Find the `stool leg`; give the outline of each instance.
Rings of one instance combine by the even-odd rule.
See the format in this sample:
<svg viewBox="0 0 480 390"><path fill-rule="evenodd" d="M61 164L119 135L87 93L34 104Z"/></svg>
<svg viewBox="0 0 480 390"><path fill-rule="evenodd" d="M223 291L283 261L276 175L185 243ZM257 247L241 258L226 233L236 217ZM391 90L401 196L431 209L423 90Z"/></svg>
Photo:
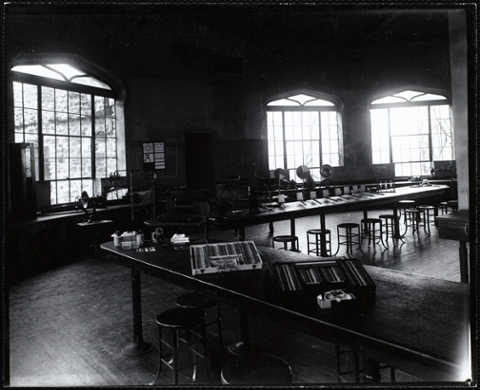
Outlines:
<svg viewBox="0 0 480 390"><path fill-rule="evenodd" d="M387 245L386 247L384 240L383 239L383 227L381 222L380 225L380 241L386 250L387 249Z"/></svg>
<svg viewBox="0 0 480 390"><path fill-rule="evenodd" d="M334 255L335 256L336 256L339 250L340 246L340 230L337 226L337 243L338 241L337 249Z"/></svg>
<svg viewBox="0 0 480 390"><path fill-rule="evenodd" d="M218 303L217 310L217 321L219 340L221 351L223 351L224 347L223 343L222 330L222 326L221 309L221 305L222 304Z"/></svg>
<svg viewBox="0 0 480 390"><path fill-rule="evenodd" d="M193 368L192 369L192 377L191 379L194 383L197 379L197 363L196 354L192 352L191 332L189 328L187 328L186 331L186 341L187 347L188 361L188 365Z"/></svg>
<svg viewBox="0 0 480 390"><path fill-rule="evenodd" d="M177 385L178 383L178 356L179 340L177 332L177 330L173 330L171 331L172 341L172 358L173 376L174 384Z"/></svg>
<svg viewBox="0 0 480 390"><path fill-rule="evenodd" d="M158 362L159 360L157 372L153 380L147 385L151 386L155 385L155 384L160 376L162 368L162 355L163 351L162 340L162 329L158 327L158 338L159 342L158 351Z"/></svg>

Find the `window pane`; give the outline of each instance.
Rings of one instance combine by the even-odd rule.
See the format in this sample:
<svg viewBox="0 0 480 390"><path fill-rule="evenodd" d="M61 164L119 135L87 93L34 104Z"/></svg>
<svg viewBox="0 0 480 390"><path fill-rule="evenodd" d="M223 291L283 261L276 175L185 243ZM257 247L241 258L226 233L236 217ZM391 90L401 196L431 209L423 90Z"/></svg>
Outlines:
<svg viewBox="0 0 480 390"><path fill-rule="evenodd" d="M93 184L92 180L82 180L82 191L86 191L90 196L93 194Z"/></svg>
<svg viewBox="0 0 480 390"><path fill-rule="evenodd" d="M92 124L91 117L87 116L82 116L81 119L81 132L82 136L91 136L91 130Z"/></svg>
<svg viewBox="0 0 480 390"><path fill-rule="evenodd" d="M56 178L56 167L55 158L49 157L45 157L44 160L44 170L45 180L55 180Z"/></svg>
<svg viewBox="0 0 480 390"><path fill-rule="evenodd" d="M70 202L74 202L78 200L81 196L82 189L81 184L81 180L71 180L70 183Z"/></svg>
<svg viewBox="0 0 480 390"><path fill-rule="evenodd" d="M92 165L91 158L82 158L82 177L92 177Z"/></svg>
<svg viewBox="0 0 480 390"><path fill-rule="evenodd" d="M67 91L58 89L56 89L55 92L55 109L56 111L65 112L65 114L68 110L68 95Z"/></svg>
<svg viewBox="0 0 480 390"><path fill-rule="evenodd" d="M45 110L54 111L55 107L55 96L54 89L52 88L42 86L42 109Z"/></svg>
<svg viewBox="0 0 480 390"><path fill-rule="evenodd" d="M24 128L23 109L21 108L15 108L14 112L15 118L15 131L17 132L21 132L23 133Z"/></svg>
<svg viewBox="0 0 480 390"><path fill-rule="evenodd" d="M68 142L69 138L67 137L56 137L56 156L59 158L68 158L69 156L69 147Z"/></svg>
<svg viewBox="0 0 480 390"><path fill-rule="evenodd" d="M106 135L109 137L114 137L115 135L115 119L109 118L107 118L106 121Z"/></svg>
<svg viewBox="0 0 480 390"><path fill-rule="evenodd" d="M81 155L81 142L80 138L75 137L71 137L70 140L70 157L80 157Z"/></svg>
<svg viewBox="0 0 480 390"><path fill-rule="evenodd" d="M23 88L24 98L23 104L25 108L29 108L38 109L38 87L34 85L28 84L24 84Z"/></svg>
<svg viewBox="0 0 480 390"><path fill-rule="evenodd" d="M96 177L98 178L102 178L107 177L106 166L106 159L104 158L97 158L96 161Z"/></svg>
<svg viewBox="0 0 480 390"><path fill-rule="evenodd" d="M52 112L46 111L42 111L42 130L43 134L54 134L55 132L55 114Z"/></svg>
<svg viewBox="0 0 480 390"><path fill-rule="evenodd" d="M24 142L24 137L23 133L15 133L15 143L19 143Z"/></svg>
<svg viewBox="0 0 480 390"><path fill-rule="evenodd" d="M73 113L78 114L80 113L80 93L76 92L69 91L68 95L69 97L68 101L69 107L69 113Z"/></svg>
<svg viewBox="0 0 480 390"><path fill-rule="evenodd" d="M106 157L106 143L104 138L96 138L95 141L95 157L97 158L101 158Z"/></svg>
<svg viewBox="0 0 480 390"><path fill-rule="evenodd" d="M71 158L70 161L70 168L69 177L70 179L74 178L78 178L82 177L82 171L81 159L79 158Z"/></svg>
<svg viewBox="0 0 480 390"><path fill-rule="evenodd" d="M114 138L107 138L107 157L116 157L116 139Z"/></svg>
<svg viewBox="0 0 480 390"><path fill-rule="evenodd" d="M25 109L24 112L24 120L25 132L33 133L37 133L38 112L37 110L31 109Z"/></svg>
<svg viewBox="0 0 480 390"><path fill-rule="evenodd" d="M82 156L85 157L91 157L92 152L91 149L91 138L82 138Z"/></svg>
<svg viewBox="0 0 480 390"><path fill-rule="evenodd" d="M81 94L81 114L87 115L91 115L92 104L90 103L92 102L91 95L85 94Z"/></svg>
<svg viewBox="0 0 480 390"><path fill-rule="evenodd" d="M50 182L50 202L52 205L57 204L57 197L56 193L57 189L56 183L57 182L54 181Z"/></svg>
<svg viewBox="0 0 480 390"><path fill-rule="evenodd" d="M67 135L68 133L68 114L64 114L58 113L56 115L56 134L63 135Z"/></svg>
<svg viewBox="0 0 480 390"><path fill-rule="evenodd" d="M70 202L69 182L64 180L62 181L57 181L57 199L59 204L63 203L67 203Z"/></svg>
<svg viewBox="0 0 480 390"><path fill-rule="evenodd" d="M55 149L56 151L55 138L57 137L51 136L44 136L43 140L44 142L44 151L43 153L45 157L55 157Z"/></svg>
<svg viewBox="0 0 480 390"><path fill-rule="evenodd" d="M23 84L19 82L13 82L13 88L14 102L14 106L19 107L23 107Z"/></svg>
<svg viewBox="0 0 480 390"><path fill-rule="evenodd" d="M96 96L95 95L94 100L95 116L98 117L105 117L105 99L104 97Z"/></svg>
<svg viewBox="0 0 480 390"><path fill-rule="evenodd" d="M105 135L105 118L95 118L95 135Z"/></svg>
<svg viewBox="0 0 480 390"><path fill-rule="evenodd" d="M69 176L69 162L68 158L58 158L56 162L56 169L57 179L67 179Z"/></svg>
<svg viewBox="0 0 480 390"><path fill-rule="evenodd" d="M80 116L81 115L71 114L69 116L69 134L72 135L80 135Z"/></svg>
<svg viewBox="0 0 480 390"><path fill-rule="evenodd" d="M117 160L113 158L108 158L107 161L107 176L116 172L117 170L117 164L116 166Z"/></svg>

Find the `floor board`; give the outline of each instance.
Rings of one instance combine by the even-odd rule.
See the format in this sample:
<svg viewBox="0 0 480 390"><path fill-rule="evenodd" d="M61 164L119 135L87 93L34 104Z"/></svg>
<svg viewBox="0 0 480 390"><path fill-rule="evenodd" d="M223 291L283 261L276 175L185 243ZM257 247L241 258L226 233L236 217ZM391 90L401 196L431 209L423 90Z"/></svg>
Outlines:
<svg viewBox="0 0 480 390"><path fill-rule="evenodd" d="M130 276L129 270L114 263L109 256L99 258L89 258L48 271L15 284L9 290L10 386L42 386L46 387L71 386L131 386L148 384L156 371L157 357L155 352L136 358L127 358L120 349L131 340L132 332ZM257 315L250 315L251 338L261 343L269 353L285 358L292 366L294 384L327 384L336 382L336 370L333 345L274 323L267 318ZM375 253L364 244L365 256L359 258L363 263L460 282L458 262L458 242L440 239L434 227L429 237L422 230L417 237L408 232L402 245L381 250L378 246ZM144 275L142 279L142 307L145 339L157 343L157 332L154 319L158 313L172 307L175 298L185 292L184 289ZM209 366L210 376L200 369L199 384L219 384L219 369L230 356L213 345ZM238 337L238 314L235 308L222 305L225 343L233 343ZM318 217L307 217L297 220L296 226L302 252L306 252L306 230L320 226ZM254 239L258 245L272 245L268 224L246 228L247 239ZM327 225L332 231L332 241L336 243L335 224L344 221L360 221L362 213L349 212L327 216ZM212 231L209 236L217 241L236 239L233 232ZM420 375L399 373L396 379L406 384L419 381ZM274 223L275 234L289 233L289 221ZM171 384L170 373L166 369L161 378L161 383ZM188 384L188 375L181 375L181 383ZM379 210L370 213L375 216L386 210ZM428 381L436 378L422 378Z"/></svg>

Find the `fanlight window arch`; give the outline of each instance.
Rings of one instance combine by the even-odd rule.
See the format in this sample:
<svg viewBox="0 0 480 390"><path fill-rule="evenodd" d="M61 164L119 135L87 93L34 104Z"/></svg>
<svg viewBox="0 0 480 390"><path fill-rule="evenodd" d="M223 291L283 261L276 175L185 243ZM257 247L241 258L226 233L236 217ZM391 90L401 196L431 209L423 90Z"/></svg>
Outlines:
<svg viewBox="0 0 480 390"><path fill-rule="evenodd" d="M320 168L324 163L333 166L343 166L343 151L340 114L338 104L334 100L305 93L300 93L286 96L266 103L267 119L269 170L273 171L278 168L282 168L287 171L290 179L295 179L296 168L301 165L309 166L311 175L314 180L321 180Z"/></svg>
<svg viewBox="0 0 480 390"><path fill-rule="evenodd" d="M13 81L14 141L34 144L36 180L50 188L50 205L64 204L76 201L85 190L90 196L101 195L101 179L116 173L126 175L124 130L123 125L123 102L118 97L118 92L107 82L89 71L85 65L79 67L76 63L45 60L34 63L17 63L10 69Z"/></svg>
<svg viewBox="0 0 480 390"><path fill-rule="evenodd" d="M435 161L446 161L454 159L453 131L451 117L451 106L447 96L414 90L405 90L398 93L373 100L370 106L372 153L372 164L394 164L396 177L424 176L429 175Z"/></svg>

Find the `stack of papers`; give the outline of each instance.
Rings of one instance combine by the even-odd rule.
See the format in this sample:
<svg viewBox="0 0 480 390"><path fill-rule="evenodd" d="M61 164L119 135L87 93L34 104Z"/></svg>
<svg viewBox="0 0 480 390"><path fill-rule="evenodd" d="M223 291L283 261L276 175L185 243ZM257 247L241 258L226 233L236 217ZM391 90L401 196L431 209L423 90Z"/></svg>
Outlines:
<svg viewBox="0 0 480 390"><path fill-rule="evenodd" d="M174 234L171 238L171 243L175 245L176 244L180 244L178 245L184 244L188 244L189 242L189 237L184 234Z"/></svg>

